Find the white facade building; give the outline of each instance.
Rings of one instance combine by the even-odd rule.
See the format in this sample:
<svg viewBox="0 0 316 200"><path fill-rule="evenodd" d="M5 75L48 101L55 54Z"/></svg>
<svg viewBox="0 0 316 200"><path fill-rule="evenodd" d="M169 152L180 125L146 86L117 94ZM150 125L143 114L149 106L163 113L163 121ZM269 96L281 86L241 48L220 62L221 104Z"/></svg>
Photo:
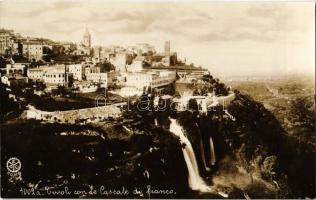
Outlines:
<svg viewBox="0 0 316 200"><path fill-rule="evenodd" d="M150 86L153 88L156 88L168 85L172 83L172 82L176 80L176 72L174 71L158 71L157 73L153 75L153 78Z"/></svg>
<svg viewBox="0 0 316 200"><path fill-rule="evenodd" d="M101 87L107 87L107 73L90 73L86 74L86 80L91 81L95 83L100 83L101 85Z"/></svg>
<svg viewBox="0 0 316 200"><path fill-rule="evenodd" d="M49 71L44 74L43 77L44 82L48 84L61 85L66 85L67 79L67 74L64 72L57 70L51 70L53 71Z"/></svg>
<svg viewBox="0 0 316 200"><path fill-rule="evenodd" d="M83 67L83 65L81 64L74 64L66 66L68 67L68 70L69 74L72 74L74 79L80 81L82 80L84 72Z"/></svg>
<svg viewBox="0 0 316 200"><path fill-rule="evenodd" d="M14 63L12 64L6 64L6 74L13 74L17 73L23 75L25 72L26 64L22 63Z"/></svg>
<svg viewBox="0 0 316 200"><path fill-rule="evenodd" d="M42 80L43 78L44 70L41 68L31 68L27 70L27 76L29 79L36 80Z"/></svg>
<svg viewBox="0 0 316 200"><path fill-rule="evenodd" d="M173 71L144 71L140 72L128 73L126 77L126 86L135 87L139 89L147 88L149 87L153 88L157 88L165 86L171 84L176 78L176 73Z"/></svg>
<svg viewBox="0 0 316 200"><path fill-rule="evenodd" d="M44 83L54 85L66 85L68 81L68 71L66 66L64 65L56 65L52 66L44 66L36 68L31 68L27 70L27 74L28 78L35 80L42 80Z"/></svg>
<svg viewBox="0 0 316 200"><path fill-rule="evenodd" d="M127 57L126 53L122 52L124 53L119 53L115 54L115 56L110 59L110 63L114 65L117 71L126 71L126 67Z"/></svg>
<svg viewBox="0 0 316 200"><path fill-rule="evenodd" d="M41 59L42 59L43 53L43 45L41 43L37 42L27 42L29 41L22 43L23 49L23 56L25 56L28 60L35 59L37 61Z"/></svg>
<svg viewBox="0 0 316 200"><path fill-rule="evenodd" d="M8 50L10 50L12 48L13 42L14 33L13 30L10 30L0 29L0 54L6 54Z"/></svg>

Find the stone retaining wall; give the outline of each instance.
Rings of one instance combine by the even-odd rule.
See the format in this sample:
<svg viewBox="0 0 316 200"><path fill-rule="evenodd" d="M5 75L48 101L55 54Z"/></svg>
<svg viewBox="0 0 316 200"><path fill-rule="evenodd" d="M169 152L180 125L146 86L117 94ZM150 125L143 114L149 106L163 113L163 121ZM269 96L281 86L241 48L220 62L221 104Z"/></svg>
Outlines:
<svg viewBox="0 0 316 200"><path fill-rule="evenodd" d="M110 117L116 118L121 116L121 109L118 107L122 105L123 104L112 104L114 105L109 105L97 107L81 109L64 111L55 111L51 112L43 111L39 110L32 106L28 106L28 108L25 112L25 115L22 115L27 119L31 119L42 120L51 123L57 122L60 123L66 123L70 124L81 123L86 123L95 122L107 119Z"/></svg>

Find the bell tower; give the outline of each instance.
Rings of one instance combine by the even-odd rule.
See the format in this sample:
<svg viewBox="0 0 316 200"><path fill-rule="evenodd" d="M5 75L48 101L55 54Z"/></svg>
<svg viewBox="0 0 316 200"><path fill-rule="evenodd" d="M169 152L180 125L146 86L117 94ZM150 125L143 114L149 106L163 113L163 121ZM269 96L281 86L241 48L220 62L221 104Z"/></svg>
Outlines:
<svg viewBox="0 0 316 200"><path fill-rule="evenodd" d="M91 36L87 28L86 27L85 32L83 36L83 45L88 48L91 48Z"/></svg>

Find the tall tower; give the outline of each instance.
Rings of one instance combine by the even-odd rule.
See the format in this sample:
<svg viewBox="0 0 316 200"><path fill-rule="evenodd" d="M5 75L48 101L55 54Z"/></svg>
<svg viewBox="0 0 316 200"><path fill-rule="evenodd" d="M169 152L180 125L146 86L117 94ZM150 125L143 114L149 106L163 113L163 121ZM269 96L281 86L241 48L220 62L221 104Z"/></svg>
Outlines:
<svg viewBox="0 0 316 200"><path fill-rule="evenodd" d="M170 41L165 41L164 48L165 53L164 51L165 56L164 54L165 58L165 64L168 66L170 66L170 54L171 56L170 51Z"/></svg>
<svg viewBox="0 0 316 200"><path fill-rule="evenodd" d="M91 36L87 28L86 28L85 32L83 36L83 45L88 48L91 48Z"/></svg>
<svg viewBox="0 0 316 200"><path fill-rule="evenodd" d="M165 41L164 49L165 53L165 56L170 56L170 41Z"/></svg>

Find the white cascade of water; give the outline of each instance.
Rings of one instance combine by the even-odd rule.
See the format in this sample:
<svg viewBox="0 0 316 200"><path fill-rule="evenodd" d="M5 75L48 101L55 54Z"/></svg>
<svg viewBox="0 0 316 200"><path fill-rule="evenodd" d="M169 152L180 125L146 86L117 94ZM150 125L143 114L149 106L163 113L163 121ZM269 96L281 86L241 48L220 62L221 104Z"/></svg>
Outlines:
<svg viewBox="0 0 316 200"><path fill-rule="evenodd" d="M181 144L185 144L185 146L182 150L187 167L188 171L188 181L189 185L192 190L197 190L203 192L213 192L213 190L208 186L206 184L200 175L194 151L190 142L186 136L185 136L181 127L176 121L176 120L170 118L171 122L169 130L171 132L180 138L180 140Z"/></svg>
<svg viewBox="0 0 316 200"><path fill-rule="evenodd" d="M216 157L215 152L214 145L212 137L210 137L210 147L211 157L210 155L211 159L210 157L211 165L215 165L216 161Z"/></svg>
<svg viewBox="0 0 316 200"><path fill-rule="evenodd" d="M210 171L210 169L206 164L205 154L204 147L202 139L200 141L200 146L201 154L203 165L206 171Z"/></svg>

